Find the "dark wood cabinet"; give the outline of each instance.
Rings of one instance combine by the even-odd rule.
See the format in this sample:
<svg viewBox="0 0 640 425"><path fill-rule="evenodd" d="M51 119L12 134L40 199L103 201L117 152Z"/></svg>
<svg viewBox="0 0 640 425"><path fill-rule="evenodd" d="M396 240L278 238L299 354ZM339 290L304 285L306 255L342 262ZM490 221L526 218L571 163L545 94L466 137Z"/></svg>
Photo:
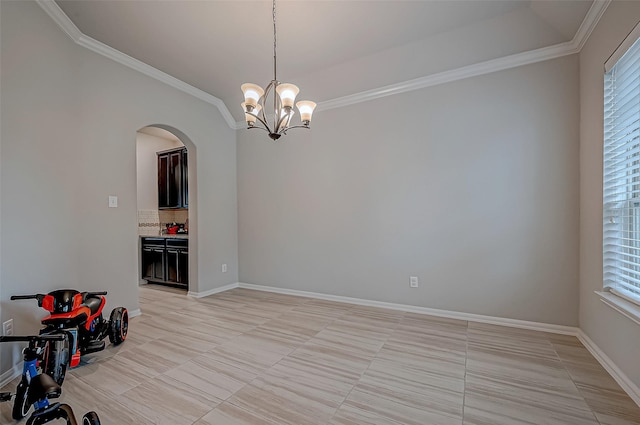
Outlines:
<svg viewBox="0 0 640 425"><path fill-rule="evenodd" d="M157 153L158 159L158 205L159 209L167 209L188 208L188 177L187 154L186 147Z"/></svg>
<svg viewBox="0 0 640 425"><path fill-rule="evenodd" d="M150 238L142 238L141 244L142 254L142 260L141 277L149 282L169 284L183 286L188 286L188 239L166 238Z"/></svg>
<svg viewBox="0 0 640 425"><path fill-rule="evenodd" d="M142 242L142 278L149 280L164 280L164 276L165 260L164 256L165 246L165 240L161 238L144 238Z"/></svg>
<svg viewBox="0 0 640 425"><path fill-rule="evenodd" d="M187 150L183 148L182 153L182 162L181 166L182 176L182 204L184 208L188 208L188 171Z"/></svg>

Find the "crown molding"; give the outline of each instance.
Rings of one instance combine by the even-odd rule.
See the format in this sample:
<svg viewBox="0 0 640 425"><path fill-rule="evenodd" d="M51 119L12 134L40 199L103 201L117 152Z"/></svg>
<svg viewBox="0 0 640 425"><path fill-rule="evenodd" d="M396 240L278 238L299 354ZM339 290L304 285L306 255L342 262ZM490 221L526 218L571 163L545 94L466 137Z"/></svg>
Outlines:
<svg viewBox="0 0 640 425"><path fill-rule="evenodd" d="M379 98L465 79L543 61L565 56L576 52L571 42L563 43L530 51L511 55L463 67L434 74L350 95L320 102L317 107L319 111L342 107Z"/></svg>
<svg viewBox="0 0 640 425"><path fill-rule="evenodd" d="M214 106L217 107L228 126L233 129L237 129L235 120L222 100L163 72L92 38L84 35L55 2L54 0L36 0L37 3L54 21L75 43L92 51L106 57L155 79Z"/></svg>
<svg viewBox="0 0 640 425"><path fill-rule="evenodd" d="M579 53L612 0L594 0L574 37L571 41L516 54L430 75L324 101L318 103L317 111L329 110L406 92L456 81ZM217 107L229 127L236 130L244 128L246 124L242 121L236 122L222 100L123 53L83 34L53 0L35 0L41 7L75 43L160 81Z"/></svg>
<svg viewBox="0 0 640 425"><path fill-rule="evenodd" d="M584 19L574 37L572 41L578 52L581 51L599 21L605 12L612 0L595 0L592 4Z"/></svg>
<svg viewBox="0 0 640 425"><path fill-rule="evenodd" d="M608 6L612 0L595 0L591 6L574 37L571 41L495 59L406 81L350 95L320 102L315 110L319 111L342 107L372 100L379 98L478 76L557 58L579 53Z"/></svg>

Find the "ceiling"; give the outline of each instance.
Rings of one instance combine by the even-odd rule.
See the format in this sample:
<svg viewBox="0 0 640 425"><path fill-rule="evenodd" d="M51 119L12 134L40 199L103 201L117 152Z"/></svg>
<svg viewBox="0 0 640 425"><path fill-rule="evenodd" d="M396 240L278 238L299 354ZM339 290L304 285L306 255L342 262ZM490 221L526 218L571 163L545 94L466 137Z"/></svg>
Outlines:
<svg viewBox="0 0 640 425"><path fill-rule="evenodd" d="M372 0L367 1L345 0L282 0L277 3L278 63L278 80L297 84L301 89L299 98L321 102L497 58L571 41L591 7L592 0L498 0L454 0L432 1ZM161 1L57 0L57 4L82 33L222 100L238 122L244 118L239 106L242 101L241 84L249 81L264 86L273 78L273 31L270 1L193 1L185 0Z"/></svg>

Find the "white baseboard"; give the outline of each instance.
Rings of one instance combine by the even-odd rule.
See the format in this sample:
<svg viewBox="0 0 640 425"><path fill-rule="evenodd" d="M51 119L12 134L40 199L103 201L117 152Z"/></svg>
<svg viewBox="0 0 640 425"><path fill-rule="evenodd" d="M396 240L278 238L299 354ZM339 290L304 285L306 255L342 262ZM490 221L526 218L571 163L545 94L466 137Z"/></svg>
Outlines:
<svg viewBox="0 0 640 425"><path fill-rule="evenodd" d="M560 334L578 336L578 328L574 327L512 319L466 313L422 307L377 301L311 292L288 289L243 283L239 283L238 287L243 288L276 293L320 299L366 306L377 307L447 318L518 328Z"/></svg>
<svg viewBox="0 0 640 425"><path fill-rule="evenodd" d="M140 316L142 313L140 308L133 310L128 310L129 318L134 318L132 317Z"/></svg>
<svg viewBox="0 0 640 425"><path fill-rule="evenodd" d="M638 406L640 406L640 388L630 380L604 352L580 329L577 336L581 342L594 357L607 371L613 378Z"/></svg>
<svg viewBox="0 0 640 425"><path fill-rule="evenodd" d="M206 291L200 292L189 291L187 295L196 298L200 298L212 295L229 290L234 289L239 287L239 283L235 282L237 283L234 283L217 288L214 288Z"/></svg>
<svg viewBox="0 0 640 425"><path fill-rule="evenodd" d="M4 387L6 385L10 382L15 378L19 376L22 372L22 362L19 363L12 368L5 372L0 375L0 388Z"/></svg>

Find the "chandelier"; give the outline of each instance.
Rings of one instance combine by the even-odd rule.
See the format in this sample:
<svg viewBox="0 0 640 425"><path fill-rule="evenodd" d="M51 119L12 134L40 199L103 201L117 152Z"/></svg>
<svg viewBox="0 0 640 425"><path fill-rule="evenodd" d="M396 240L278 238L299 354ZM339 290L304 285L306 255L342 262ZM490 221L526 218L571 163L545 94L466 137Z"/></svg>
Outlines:
<svg viewBox="0 0 640 425"><path fill-rule="evenodd" d="M299 88L293 84L282 83L277 80L276 39L276 7L275 0L273 0L273 32L274 36L273 51L273 66L274 76L272 81L263 89L256 84L246 83L241 86L245 100L241 105L243 109L248 129L257 128L265 130L274 141L278 139L289 130L295 128L309 128L312 114L317 104L311 101L298 101L296 105L300 113L302 124L292 126L291 121L295 112L293 107ZM268 115L266 111L272 103L273 110L269 109ZM266 101L270 94L273 102Z"/></svg>

